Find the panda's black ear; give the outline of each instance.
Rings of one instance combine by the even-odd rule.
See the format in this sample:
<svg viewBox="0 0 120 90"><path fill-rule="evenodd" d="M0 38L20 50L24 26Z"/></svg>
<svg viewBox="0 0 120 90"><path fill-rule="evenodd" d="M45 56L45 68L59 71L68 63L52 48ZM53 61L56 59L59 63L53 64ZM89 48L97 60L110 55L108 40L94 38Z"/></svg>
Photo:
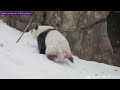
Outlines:
<svg viewBox="0 0 120 90"><path fill-rule="evenodd" d="M36 31L38 29L38 25L36 23L35 28Z"/></svg>

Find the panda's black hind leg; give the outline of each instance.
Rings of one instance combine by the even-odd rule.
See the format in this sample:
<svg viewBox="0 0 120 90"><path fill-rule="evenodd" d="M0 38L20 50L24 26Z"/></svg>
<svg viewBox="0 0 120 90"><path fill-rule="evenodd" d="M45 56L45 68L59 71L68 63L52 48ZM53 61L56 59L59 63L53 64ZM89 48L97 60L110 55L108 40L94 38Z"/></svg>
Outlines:
<svg viewBox="0 0 120 90"><path fill-rule="evenodd" d="M74 63L73 57L69 57L71 58L67 58L73 63Z"/></svg>
<svg viewBox="0 0 120 90"><path fill-rule="evenodd" d="M47 55L47 58L53 61L58 57L55 55Z"/></svg>

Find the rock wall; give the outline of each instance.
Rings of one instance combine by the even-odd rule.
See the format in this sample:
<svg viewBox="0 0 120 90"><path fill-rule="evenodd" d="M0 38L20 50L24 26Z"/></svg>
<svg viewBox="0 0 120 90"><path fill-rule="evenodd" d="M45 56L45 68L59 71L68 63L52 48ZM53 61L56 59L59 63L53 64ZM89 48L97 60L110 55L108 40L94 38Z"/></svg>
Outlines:
<svg viewBox="0 0 120 90"><path fill-rule="evenodd" d="M25 28L28 24L32 16L32 15L5 15L3 16L2 17L3 21L7 23L9 25L21 31L24 31ZM37 11L37 14L36 11L32 11L32 13L33 15L36 14L29 28L28 27L28 31L34 28L35 24L37 23L41 25L43 23L44 19L44 15L45 11Z"/></svg>

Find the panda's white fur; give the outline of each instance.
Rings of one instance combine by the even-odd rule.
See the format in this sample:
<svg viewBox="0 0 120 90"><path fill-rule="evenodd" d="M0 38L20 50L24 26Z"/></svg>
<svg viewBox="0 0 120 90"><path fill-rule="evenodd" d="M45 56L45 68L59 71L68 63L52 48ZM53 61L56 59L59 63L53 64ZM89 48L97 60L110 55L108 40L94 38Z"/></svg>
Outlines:
<svg viewBox="0 0 120 90"><path fill-rule="evenodd" d="M59 31L56 30L52 30L48 32L46 36L45 41L46 48L45 53L49 59L54 60L52 61L58 62L62 60L69 59L72 63L73 61L73 59L69 44L67 40ZM42 33L48 30L49 29L55 29L53 27L49 26L38 26L38 29L37 30L33 30L32 33L36 39L41 33Z"/></svg>

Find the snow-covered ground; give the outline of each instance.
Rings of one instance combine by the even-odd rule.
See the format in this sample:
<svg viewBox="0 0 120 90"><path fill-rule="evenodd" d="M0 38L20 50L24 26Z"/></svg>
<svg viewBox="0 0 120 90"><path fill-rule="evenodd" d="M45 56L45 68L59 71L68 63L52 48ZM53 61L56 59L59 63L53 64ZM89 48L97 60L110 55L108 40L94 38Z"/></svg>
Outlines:
<svg viewBox="0 0 120 90"><path fill-rule="evenodd" d="M10 27L2 21L0 21L0 78L3 79L27 79L32 78L32 79L36 78L41 79L81 79L88 79L103 78L101 79L107 78L111 78L115 79L116 78L120 78L120 68L100 63L89 61L82 60L78 58L76 56L72 56L74 57L74 64L70 63L71 62L57 63L53 62L48 59L47 59L46 55L39 54L37 47L37 43L36 41L29 32L24 34L24 35L21 40L17 43L16 42L22 33L23 32L18 31L15 29Z"/></svg>

